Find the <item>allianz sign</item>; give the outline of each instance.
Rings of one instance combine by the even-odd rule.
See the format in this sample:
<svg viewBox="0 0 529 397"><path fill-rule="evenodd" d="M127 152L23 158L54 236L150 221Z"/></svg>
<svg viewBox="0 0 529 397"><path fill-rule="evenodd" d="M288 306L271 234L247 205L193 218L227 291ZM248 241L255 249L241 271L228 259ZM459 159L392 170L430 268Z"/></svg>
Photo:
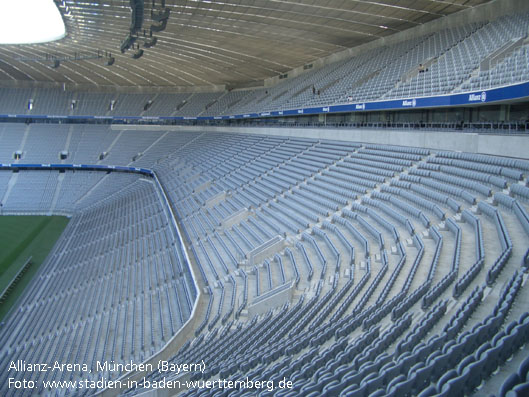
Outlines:
<svg viewBox="0 0 529 397"><path fill-rule="evenodd" d="M481 94L469 94L468 101L471 102L475 102L479 101L484 102L486 101L486 92L482 92Z"/></svg>

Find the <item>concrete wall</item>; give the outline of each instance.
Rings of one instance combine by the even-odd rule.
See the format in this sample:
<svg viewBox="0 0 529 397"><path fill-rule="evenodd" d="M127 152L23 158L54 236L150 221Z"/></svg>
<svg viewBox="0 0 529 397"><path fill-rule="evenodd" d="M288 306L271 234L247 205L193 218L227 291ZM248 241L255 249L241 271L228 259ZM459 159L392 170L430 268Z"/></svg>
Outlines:
<svg viewBox="0 0 529 397"><path fill-rule="evenodd" d="M165 129L178 130L194 130L201 132L245 133L250 134L308 138L349 141L369 143L419 147L435 150L451 150L494 155L518 158L529 159L529 135L501 135L460 132L432 131L364 129L334 128L311 128L245 127L202 127L170 126Z"/></svg>
<svg viewBox="0 0 529 397"><path fill-rule="evenodd" d="M247 307L247 315L249 319L253 318L254 316L266 313L270 311L270 309L276 308L282 306L288 302L292 302L292 298L295 290L295 286L292 282L290 285L285 288L285 286L281 286L276 288L277 292L261 300L255 301Z"/></svg>
<svg viewBox="0 0 529 397"><path fill-rule="evenodd" d="M226 90L226 85L220 84L221 85L189 86L117 86L103 85L95 86L91 84L78 84L37 81L13 80L0 80L0 88L30 88L53 89L60 89L69 92L91 92L122 93L142 94L153 93L172 93L176 94L181 93L199 93L222 92Z"/></svg>
<svg viewBox="0 0 529 397"><path fill-rule="evenodd" d="M281 251L285 248L285 240L280 236L278 235L256 247L247 254L248 259L248 266L253 266L261 263L267 258L271 258L275 254Z"/></svg>

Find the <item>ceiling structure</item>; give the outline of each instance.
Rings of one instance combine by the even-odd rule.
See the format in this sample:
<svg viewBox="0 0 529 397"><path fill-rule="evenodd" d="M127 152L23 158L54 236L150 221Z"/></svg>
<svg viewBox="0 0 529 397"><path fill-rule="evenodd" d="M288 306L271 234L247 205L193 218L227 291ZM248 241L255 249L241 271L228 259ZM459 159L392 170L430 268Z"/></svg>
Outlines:
<svg viewBox="0 0 529 397"><path fill-rule="evenodd" d="M139 59L132 59L133 50L120 53L120 45L129 33L131 22L131 0L55 0L60 6L67 28L67 37L54 43L27 45L0 45L0 81L18 81L60 83L85 86L113 86L180 87L249 84L276 76L325 56L381 38L465 9L489 2L491 0L166 0L165 5L170 11L166 29L153 33L157 40L155 47L147 48ZM163 0L145 0L143 29L148 37L153 5L158 10ZM61 59L60 66L54 68L49 56ZM115 63L108 67L106 55L115 57Z"/></svg>

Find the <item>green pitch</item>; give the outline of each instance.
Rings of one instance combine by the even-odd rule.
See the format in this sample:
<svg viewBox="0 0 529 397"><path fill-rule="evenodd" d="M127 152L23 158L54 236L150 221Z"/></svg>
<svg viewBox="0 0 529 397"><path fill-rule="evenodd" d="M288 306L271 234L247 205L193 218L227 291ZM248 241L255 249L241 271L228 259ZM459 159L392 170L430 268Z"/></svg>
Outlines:
<svg viewBox="0 0 529 397"><path fill-rule="evenodd" d="M32 257L32 263L27 272L23 275L5 301L0 304L0 321L5 316L34 276L68 223L69 218L61 216L0 216L0 293L6 288L29 257Z"/></svg>

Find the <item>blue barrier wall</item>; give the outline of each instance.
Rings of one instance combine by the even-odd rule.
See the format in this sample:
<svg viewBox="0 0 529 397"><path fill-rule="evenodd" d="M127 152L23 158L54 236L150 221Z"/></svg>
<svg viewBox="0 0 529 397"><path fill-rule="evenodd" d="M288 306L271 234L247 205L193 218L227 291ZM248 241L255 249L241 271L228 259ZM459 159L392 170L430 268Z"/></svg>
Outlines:
<svg viewBox="0 0 529 397"><path fill-rule="evenodd" d="M0 170L35 170L39 169L52 170L80 170L93 171L116 172L122 172L142 174L143 175L153 177L154 175L153 171L144 168L108 165L95 165L73 164L0 164Z"/></svg>
<svg viewBox="0 0 529 397"><path fill-rule="evenodd" d="M314 114L340 113L374 111L448 107L498 103L529 98L529 82L481 91L438 96L395 99L391 100L354 103L297 109L221 116L207 116L187 117L183 116L167 117L113 116L73 116L51 115L0 115L0 118L8 119L12 118L33 119L84 120L99 120L123 122L145 121L143 122L196 120L200 121L213 120L247 119Z"/></svg>

